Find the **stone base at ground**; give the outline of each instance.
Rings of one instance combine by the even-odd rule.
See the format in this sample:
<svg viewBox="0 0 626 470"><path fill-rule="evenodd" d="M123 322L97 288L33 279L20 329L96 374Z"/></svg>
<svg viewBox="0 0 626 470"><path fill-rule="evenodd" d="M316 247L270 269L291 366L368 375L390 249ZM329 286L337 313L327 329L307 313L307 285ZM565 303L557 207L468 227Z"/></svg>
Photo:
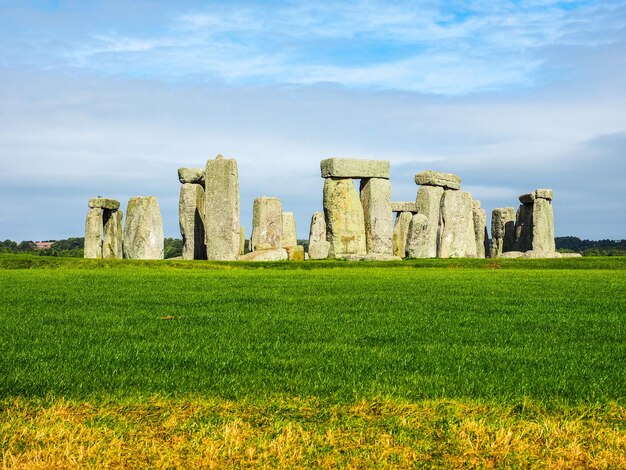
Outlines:
<svg viewBox="0 0 626 470"><path fill-rule="evenodd" d="M286 249L280 248L275 249L267 250L262 250L254 251L244 255L239 256L237 259L240 261L284 261L288 260L288 253Z"/></svg>

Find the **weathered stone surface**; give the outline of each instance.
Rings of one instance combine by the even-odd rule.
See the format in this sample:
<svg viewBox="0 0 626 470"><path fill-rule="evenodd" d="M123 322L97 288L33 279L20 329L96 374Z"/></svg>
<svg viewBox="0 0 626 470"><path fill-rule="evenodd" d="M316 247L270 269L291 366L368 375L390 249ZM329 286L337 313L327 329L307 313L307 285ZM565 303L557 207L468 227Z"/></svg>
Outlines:
<svg viewBox="0 0 626 470"><path fill-rule="evenodd" d="M326 178L324 183L323 200L327 232L327 239L330 243L329 257L339 257L343 255L366 255L365 225L363 209L352 179Z"/></svg>
<svg viewBox="0 0 626 470"><path fill-rule="evenodd" d="M275 248L277 249L261 250L253 251L244 255L239 256L237 260L244 261L284 261L288 260L288 254L286 249L282 248Z"/></svg>
<svg viewBox="0 0 626 470"><path fill-rule="evenodd" d="M281 219L282 230L281 239L281 246L285 248L288 247L297 246L297 238L295 218L293 212L282 212Z"/></svg>
<svg viewBox="0 0 626 470"><path fill-rule="evenodd" d="M112 210L117 210L120 206L120 202L111 198L107 198L97 197L98 198L93 198L89 200L88 204L89 208L96 208Z"/></svg>
<svg viewBox="0 0 626 470"><path fill-rule="evenodd" d="M443 187L429 186L425 185L419 187L416 198L416 202L418 213L425 215L428 219L428 233L426 236L426 244L422 253L424 258L435 258L438 254L438 235L440 216L441 202L444 192Z"/></svg>
<svg viewBox="0 0 626 470"><path fill-rule="evenodd" d="M364 213L367 254L373 254L392 255L393 217L393 213L391 209L391 185L389 179L375 178L367 178L361 180L360 187L360 198Z"/></svg>
<svg viewBox="0 0 626 470"><path fill-rule="evenodd" d="M239 255L244 255L245 253L246 235L246 231L244 226L240 227L240 247Z"/></svg>
<svg viewBox="0 0 626 470"><path fill-rule="evenodd" d="M440 187L451 190L459 190L461 185L461 178L456 175L428 170L415 174L415 180L416 184L434 186Z"/></svg>
<svg viewBox="0 0 626 470"><path fill-rule="evenodd" d="M224 159L220 154L216 159L207 161L205 176L205 233L207 260L234 260L238 257L240 241L240 200L237 162L233 159Z"/></svg>
<svg viewBox="0 0 626 470"><path fill-rule="evenodd" d="M491 257L495 258L500 256L503 252L513 251L515 243L515 222L516 216L514 207L507 207L505 208L497 208L492 211L491 230L492 243L491 250Z"/></svg>
<svg viewBox="0 0 626 470"><path fill-rule="evenodd" d="M104 233L102 255L103 258L123 259L123 256L122 232L123 234L122 223L123 215L122 211L117 211L103 210Z"/></svg>
<svg viewBox="0 0 626 470"><path fill-rule="evenodd" d="M315 212L311 220L308 253L310 259L324 259L328 258L330 244L326 238L326 224L323 212Z"/></svg>
<svg viewBox="0 0 626 470"><path fill-rule="evenodd" d="M408 235L413 214L410 212L402 212L397 215L393 233L393 254L403 259L406 255L406 251Z"/></svg>
<svg viewBox="0 0 626 470"><path fill-rule="evenodd" d="M582 254L578 253L561 253L561 257L564 258L575 258L582 257Z"/></svg>
<svg viewBox="0 0 626 470"><path fill-rule="evenodd" d="M521 204L518 209L516 214L515 231L515 237L514 250L517 251L525 252L532 249L532 235L533 213L533 202L526 204Z"/></svg>
<svg viewBox="0 0 626 470"><path fill-rule="evenodd" d="M429 253L430 255L430 250L428 250L428 237L429 233L428 229L429 219L423 214L413 214L410 222L407 240L407 256L410 258L426 258Z"/></svg>
<svg viewBox="0 0 626 470"><path fill-rule="evenodd" d="M390 161L380 160L349 159L347 158L331 158L320 161L321 172L322 178L327 178L331 177L336 178L382 178L389 179L390 175Z"/></svg>
<svg viewBox="0 0 626 470"><path fill-rule="evenodd" d="M476 242L474 238L474 234L472 204L472 198L470 193L463 191L457 191L445 190L441 203L440 222L440 235L438 245L438 257L443 258L451 258L476 257Z"/></svg>
<svg viewBox="0 0 626 470"><path fill-rule="evenodd" d="M532 204L535 199L535 193L533 192L531 193L526 193L519 196L519 199L520 203L525 204Z"/></svg>
<svg viewBox="0 0 626 470"><path fill-rule="evenodd" d="M288 260L293 261L305 261L305 253L303 245L297 245L295 246L291 245L284 247L288 255Z"/></svg>
<svg viewBox="0 0 626 470"><path fill-rule="evenodd" d="M205 182L205 169L201 168L179 168L178 173L179 181L183 184L187 183L194 184L198 184L204 186Z"/></svg>
<svg viewBox="0 0 626 470"><path fill-rule="evenodd" d="M90 208L86 219L84 247L84 258L102 258L102 247L103 225L103 216L101 208Z"/></svg>
<svg viewBox="0 0 626 470"><path fill-rule="evenodd" d="M405 201L395 202L391 201L391 208L392 212L406 212L417 213L418 211L416 202L412 201Z"/></svg>
<svg viewBox="0 0 626 470"><path fill-rule="evenodd" d="M179 202L179 226L183 241L182 259L189 260L199 260L206 259L206 252L204 222L205 212L205 196L203 187L197 184L189 183L185 183L181 186Z"/></svg>
<svg viewBox="0 0 626 470"><path fill-rule="evenodd" d="M486 256L485 246L486 230L486 211L480 207L480 201L475 200L472 204L474 235L476 246L476 258L485 258Z"/></svg>
<svg viewBox="0 0 626 470"><path fill-rule="evenodd" d="M141 197L134 197L129 200L126 213L126 220L123 237L123 248L124 258L133 259L163 259L164 255L164 240L162 218L158 202L155 196L143 196Z"/></svg>
<svg viewBox="0 0 626 470"><path fill-rule="evenodd" d="M253 224L251 237L252 243L252 251L257 250L263 250L277 248L281 248L282 226L282 222L281 218L282 212L282 208L280 200L274 197L259 197L254 199L253 212Z"/></svg>
<svg viewBox="0 0 626 470"><path fill-rule="evenodd" d="M543 259L562 258L562 254L554 251L530 250L524 253L524 258L535 259Z"/></svg>
<svg viewBox="0 0 626 470"><path fill-rule="evenodd" d="M553 190L551 189L536 189L535 192L535 198L539 198L543 199L552 200L553 198Z"/></svg>
<svg viewBox="0 0 626 470"><path fill-rule="evenodd" d="M550 200L542 198L536 198L533 204L532 219L532 250L542 252L552 252L556 251L554 233L554 220L552 204Z"/></svg>
<svg viewBox="0 0 626 470"><path fill-rule="evenodd" d="M524 252L518 251L510 251L502 253L502 254L498 257L507 259L507 258L511 259L516 258L520 258L524 257Z"/></svg>

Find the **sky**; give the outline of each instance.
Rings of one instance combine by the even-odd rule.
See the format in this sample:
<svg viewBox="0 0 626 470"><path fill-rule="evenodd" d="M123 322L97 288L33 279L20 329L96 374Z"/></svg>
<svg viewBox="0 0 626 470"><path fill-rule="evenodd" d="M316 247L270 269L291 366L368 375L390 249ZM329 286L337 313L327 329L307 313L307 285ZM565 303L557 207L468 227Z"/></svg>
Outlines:
<svg viewBox="0 0 626 470"><path fill-rule="evenodd" d="M167 237L180 237L178 222L178 167L202 167L218 154L238 160L243 225L250 231L254 197L279 196L284 210L295 212L299 238L307 238L312 213L323 208L319 161L330 156L390 160L393 201L415 200L414 173L429 169L453 173L489 213L496 207L518 207L518 195L539 188L554 188L555 235L597 239L626 239L626 1L402 1L124 1L0 0L0 240L44 240L83 236L88 199L99 195L119 199L124 210L130 196L157 195Z"/></svg>

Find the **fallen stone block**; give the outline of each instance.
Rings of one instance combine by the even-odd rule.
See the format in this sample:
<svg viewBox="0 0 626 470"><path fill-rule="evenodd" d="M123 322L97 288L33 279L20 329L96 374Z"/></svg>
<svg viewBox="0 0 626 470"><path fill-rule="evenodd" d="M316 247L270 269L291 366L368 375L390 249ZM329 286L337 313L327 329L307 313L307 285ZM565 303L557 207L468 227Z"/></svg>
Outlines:
<svg viewBox="0 0 626 470"><path fill-rule="evenodd" d="M284 247L287 252L289 262L290 261L305 261L305 253L303 245L298 245L294 246L292 245Z"/></svg>
<svg viewBox="0 0 626 470"><path fill-rule="evenodd" d="M288 254L286 249L282 248L277 248L275 249L265 250L261 250L253 251L244 255L238 256L238 260L243 261L284 261L288 260Z"/></svg>

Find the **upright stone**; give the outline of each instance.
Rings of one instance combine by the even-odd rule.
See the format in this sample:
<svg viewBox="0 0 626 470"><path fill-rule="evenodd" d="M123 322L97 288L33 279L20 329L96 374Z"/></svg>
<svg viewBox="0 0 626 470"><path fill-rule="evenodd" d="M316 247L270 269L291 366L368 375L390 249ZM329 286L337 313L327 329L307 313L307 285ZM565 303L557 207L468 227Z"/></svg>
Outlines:
<svg viewBox="0 0 626 470"><path fill-rule="evenodd" d="M476 257L481 258L485 258L488 253L485 251L486 227L486 211L480 207L480 201L474 200L472 203L473 223L474 229L474 237L476 245Z"/></svg>
<svg viewBox="0 0 626 470"><path fill-rule="evenodd" d="M328 258L330 244L327 240L326 229L326 223L324 219L324 212L315 212L312 217L311 221L310 230L308 252L310 259L324 259Z"/></svg>
<svg viewBox="0 0 626 470"><path fill-rule="evenodd" d="M438 257L443 258L451 258L476 257L476 242L474 238L474 234L472 204L472 198L470 193L464 191L446 190L441 201L440 226L440 234L438 246Z"/></svg>
<svg viewBox="0 0 626 470"><path fill-rule="evenodd" d="M140 197L134 197L129 200L126 213L126 221L124 229L123 244L123 248L124 258L133 259L163 259L164 255L164 240L162 218L158 202L155 196L144 196Z"/></svg>
<svg viewBox="0 0 626 470"><path fill-rule="evenodd" d="M514 251L524 252L532 250L533 224L533 207L534 201L526 197L527 195L521 195L520 200L521 204L518 209L516 214L515 229L515 236Z"/></svg>
<svg viewBox="0 0 626 470"><path fill-rule="evenodd" d="M505 252L513 251L515 247L515 222L516 216L514 207L507 207L505 208L497 208L492 211L491 230L492 245L491 248L491 257L495 258L500 256Z"/></svg>
<svg viewBox="0 0 626 470"><path fill-rule="evenodd" d="M104 230L104 234L102 254L102 258L109 258L120 259L123 257L122 234L120 223L120 220L123 216L121 211L114 211L105 209L103 212Z"/></svg>
<svg viewBox="0 0 626 470"><path fill-rule="evenodd" d="M375 254L392 255L393 251L392 239L393 235L393 213L391 207L391 185L389 179L377 178L366 178L361 180L360 187L360 197L364 213L367 254Z"/></svg>
<svg viewBox="0 0 626 470"><path fill-rule="evenodd" d="M281 247L292 247L297 246L297 238L295 218L293 212L282 212L281 217L282 234L281 237Z"/></svg>
<svg viewBox="0 0 626 470"><path fill-rule="evenodd" d="M201 185L192 183L183 183L180 190L179 207L179 224L183 242L182 258L186 260L202 259L206 259L205 232L204 227L205 209L205 196L203 187Z"/></svg>
<svg viewBox="0 0 626 470"><path fill-rule="evenodd" d="M554 235L554 221L553 210L551 200L543 197L536 197L533 206L532 243L532 251L547 252L552 253L556 251ZM537 190L536 195L541 191L550 192L550 198L552 197L551 190Z"/></svg>
<svg viewBox="0 0 626 470"><path fill-rule="evenodd" d="M419 188L417 193L416 200L417 209L418 213L425 215L428 220L428 232L425 236L425 244L421 253L423 258L435 258L438 254L438 230L440 217L441 201L445 190L441 187L424 185Z"/></svg>
<svg viewBox="0 0 626 470"><path fill-rule="evenodd" d="M84 247L84 258L102 258L102 243L103 219L102 208L97 207L90 208L86 219Z"/></svg>
<svg viewBox="0 0 626 470"><path fill-rule="evenodd" d="M212 260L236 260L239 252L240 238L240 206L237 162L233 159L225 159L220 154L216 159L207 161L205 176L205 232L207 259Z"/></svg>
<svg viewBox="0 0 626 470"><path fill-rule="evenodd" d="M244 226L240 227L240 239L239 254L240 256L245 254L246 235L246 231Z"/></svg>
<svg viewBox="0 0 626 470"><path fill-rule="evenodd" d="M409 228L406 246L407 250L407 256L410 258L426 258L424 247L427 245L429 232L428 228L429 220L425 215L417 213L412 216Z"/></svg>
<svg viewBox="0 0 626 470"><path fill-rule="evenodd" d="M406 257L407 251L407 240L413 213L409 212L401 212L397 215L393 235L393 255L403 258Z"/></svg>
<svg viewBox="0 0 626 470"><path fill-rule="evenodd" d="M282 208L280 200L274 197L258 197L254 199L253 210L253 222L251 238L251 247L252 251L279 248L281 247L282 228Z"/></svg>
<svg viewBox="0 0 626 470"><path fill-rule="evenodd" d="M363 209L352 179L342 178L325 178L324 184L323 199L327 233L327 239L330 243L329 257L341 257L345 255L353 255L364 256L366 252L365 226Z"/></svg>

